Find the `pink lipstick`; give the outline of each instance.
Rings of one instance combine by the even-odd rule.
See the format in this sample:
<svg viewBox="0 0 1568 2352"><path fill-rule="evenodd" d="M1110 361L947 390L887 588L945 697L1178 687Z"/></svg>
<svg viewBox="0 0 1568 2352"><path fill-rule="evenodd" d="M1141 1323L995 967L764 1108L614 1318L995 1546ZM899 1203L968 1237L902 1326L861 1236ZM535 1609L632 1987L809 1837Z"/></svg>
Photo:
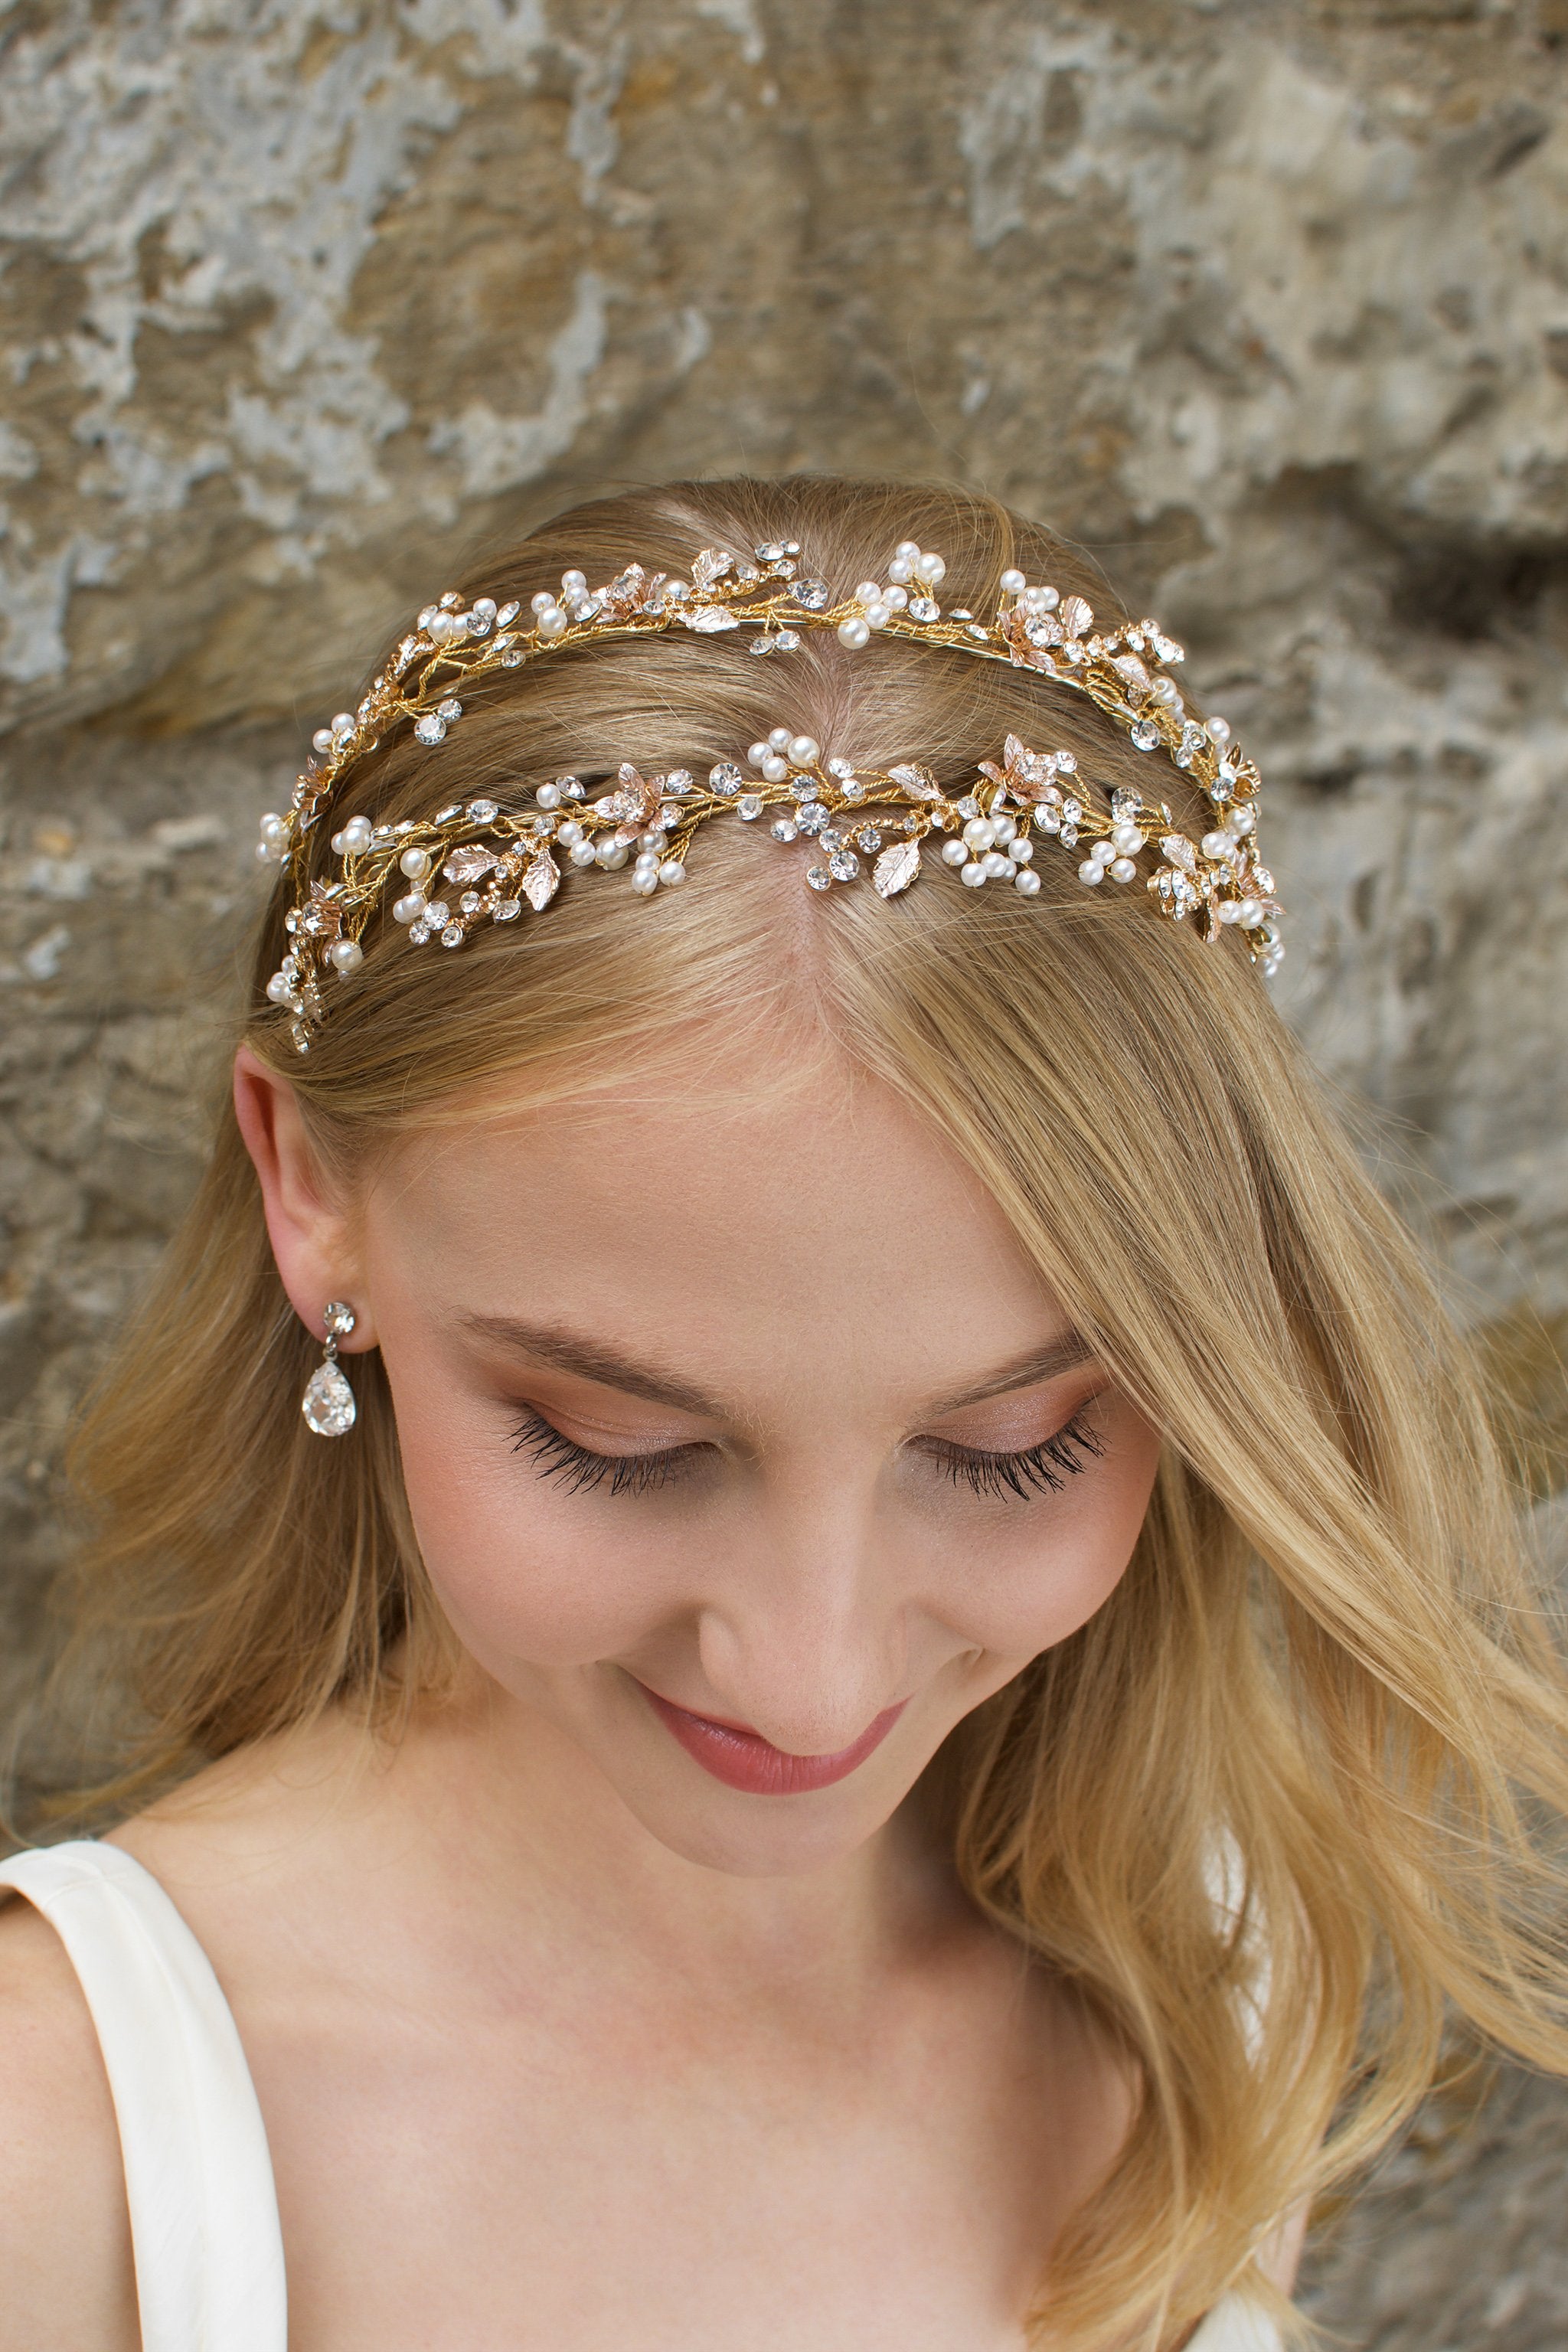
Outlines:
<svg viewBox="0 0 1568 2352"><path fill-rule="evenodd" d="M683 1748L715 1778L735 1789L757 1794L792 1794L819 1789L844 1779L872 1753L903 1712L907 1699L883 1711L853 1743L837 1753L803 1756L780 1749L752 1729L689 1712L642 1685L651 1706Z"/></svg>

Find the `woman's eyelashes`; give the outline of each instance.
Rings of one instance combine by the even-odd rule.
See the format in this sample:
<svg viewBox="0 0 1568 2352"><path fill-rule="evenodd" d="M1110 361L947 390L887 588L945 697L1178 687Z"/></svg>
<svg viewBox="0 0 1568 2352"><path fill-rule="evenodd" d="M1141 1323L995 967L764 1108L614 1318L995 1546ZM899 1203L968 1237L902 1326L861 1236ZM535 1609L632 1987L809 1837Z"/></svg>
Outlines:
<svg viewBox="0 0 1568 2352"><path fill-rule="evenodd" d="M528 1456L538 1473L574 1495L604 1488L611 1495L647 1496L698 1475L712 1462L718 1449L703 1440L647 1452L617 1454L597 1452L573 1440L532 1407L523 1412L510 1432L513 1450ZM914 1447L952 1482L984 1498L1030 1500L1062 1490L1068 1481L1105 1454L1104 1439L1084 1420L1087 1403L1048 1437L1026 1449L1000 1451L967 1447L949 1439L928 1437L914 1441Z"/></svg>

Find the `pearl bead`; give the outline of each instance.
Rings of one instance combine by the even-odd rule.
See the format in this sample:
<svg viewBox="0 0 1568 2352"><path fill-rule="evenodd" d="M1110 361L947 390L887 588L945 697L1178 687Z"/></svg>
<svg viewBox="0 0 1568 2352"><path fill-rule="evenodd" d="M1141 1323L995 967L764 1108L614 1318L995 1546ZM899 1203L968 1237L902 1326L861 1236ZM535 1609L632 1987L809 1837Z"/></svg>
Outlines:
<svg viewBox="0 0 1568 2352"><path fill-rule="evenodd" d="M768 754L771 746L764 740L758 740L750 747L747 756L749 763L759 768Z"/></svg>
<svg viewBox="0 0 1568 2352"><path fill-rule="evenodd" d="M497 616L498 607L495 601L488 597L482 597L476 600L472 608L475 614L481 619L493 622Z"/></svg>
<svg viewBox="0 0 1568 2352"><path fill-rule="evenodd" d="M596 852L594 844L585 838L581 838L570 845L568 852L569 861L574 868L581 870L593 866L597 861Z"/></svg>
<svg viewBox="0 0 1568 2352"><path fill-rule="evenodd" d="M1012 862L1002 851L991 850L984 855L983 863L985 875L988 879L996 880L1008 877L1012 871Z"/></svg>
<svg viewBox="0 0 1568 2352"><path fill-rule="evenodd" d="M562 576L562 589L569 593L581 593L586 590L587 584L586 578L581 570L572 569L563 572Z"/></svg>
<svg viewBox="0 0 1568 2352"><path fill-rule="evenodd" d="M574 820L568 820L558 826L556 837L562 845L569 849L584 839L583 827Z"/></svg>
<svg viewBox="0 0 1568 2352"><path fill-rule="evenodd" d="M568 625L567 614L559 607L555 605L540 615L538 625L539 634L547 640L557 639L564 634Z"/></svg>
<svg viewBox="0 0 1568 2352"><path fill-rule="evenodd" d="M1029 898L1037 894L1041 887L1041 877L1031 866L1020 866L1015 876L1015 887L1022 894Z"/></svg>
<svg viewBox="0 0 1568 2352"><path fill-rule="evenodd" d="M972 861L960 868L960 879L968 887L980 887L987 878L984 864Z"/></svg>
<svg viewBox="0 0 1568 2352"><path fill-rule="evenodd" d="M273 975L267 983L266 994L272 1003L280 1003L286 1002L293 993L292 986L280 971Z"/></svg>
<svg viewBox="0 0 1568 2352"><path fill-rule="evenodd" d="M1118 853L1124 856L1134 856L1145 844L1145 835L1138 826L1130 823L1117 824L1113 829L1110 838Z"/></svg>
<svg viewBox="0 0 1568 2352"><path fill-rule="evenodd" d="M1096 886L1102 880L1104 869L1100 863L1091 857L1079 865L1078 871L1079 880L1089 887Z"/></svg>
<svg viewBox="0 0 1568 2352"><path fill-rule="evenodd" d="M1238 906L1237 919L1239 925L1246 929L1258 928L1266 920L1265 911L1260 903L1255 899L1246 899Z"/></svg>
<svg viewBox="0 0 1568 2352"><path fill-rule="evenodd" d="M1240 806L1234 809L1229 819L1230 829L1239 835L1246 835L1254 831L1256 824L1255 812L1249 807Z"/></svg>
<svg viewBox="0 0 1568 2352"><path fill-rule="evenodd" d="M666 859L658 868L658 881L667 886L673 886L685 880L687 870L683 863L677 859Z"/></svg>
<svg viewBox="0 0 1568 2352"><path fill-rule="evenodd" d="M849 615L837 625L837 634L839 642L850 649L858 649L868 642L870 632L868 622L863 615Z"/></svg>
<svg viewBox="0 0 1568 2352"><path fill-rule="evenodd" d="M356 815L343 827L342 837L346 848L355 854L361 854L371 846L373 835L373 828L369 820L362 815Z"/></svg>
<svg viewBox="0 0 1568 2352"><path fill-rule="evenodd" d="M963 838L973 849L983 852L991 849L995 840L995 827L991 820L984 818L973 818L963 825Z"/></svg>
<svg viewBox="0 0 1568 2352"><path fill-rule="evenodd" d="M1109 866L1112 861L1116 854L1112 844L1105 839L1095 843L1089 853L1091 859L1102 866Z"/></svg>
<svg viewBox="0 0 1568 2352"><path fill-rule="evenodd" d="M994 828L994 839L999 845L1005 846L1015 838L1017 829L1015 820L1008 814L1005 813L991 819Z"/></svg>
<svg viewBox="0 0 1568 2352"><path fill-rule="evenodd" d="M656 892L658 887L658 875L656 867L644 867L640 866L635 869L632 877L631 887L638 895L648 896Z"/></svg>
<svg viewBox="0 0 1568 2352"><path fill-rule="evenodd" d="M282 819L276 812L268 812L260 818L259 829L263 839L273 841L283 839L286 829Z"/></svg>
<svg viewBox="0 0 1568 2352"><path fill-rule="evenodd" d="M798 767L808 767L820 758L820 746L816 740L806 734L794 736L789 744L789 751L792 761Z"/></svg>
<svg viewBox="0 0 1568 2352"><path fill-rule="evenodd" d="M894 579L891 584L882 592L882 603L891 613L902 610L909 603L908 589Z"/></svg>
<svg viewBox="0 0 1568 2352"><path fill-rule="evenodd" d="M1203 835L1201 845L1204 855L1210 859L1220 859L1227 856L1237 846L1234 836L1225 831L1213 831Z"/></svg>
<svg viewBox="0 0 1568 2352"><path fill-rule="evenodd" d="M943 843L941 853L942 859L952 866L961 866L968 862L969 853L966 844L962 839L949 839Z"/></svg>
<svg viewBox="0 0 1568 2352"><path fill-rule="evenodd" d="M927 552L921 554L916 559L914 567L920 578L927 584L933 587L941 584L945 576L946 567L944 560L938 554Z"/></svg>
<svg viewBox="0 0 1568 2352"><path fill-rule="evenodd" d="M339 939L333 942L329 950L330 960L340 971L350 972L363 961L363 950L357 942L350 939Z"/></svg>
<svg viewBox="0 0 1568 2352"><path fill-rule="evenodd" d="M1232 732L1230 723L1215 714L1208 719L1205 730L1212 741L1218 745L1224 745L1229 741Z"/></svg>
<svg viewBox="0 0 1568 2352"><path fill-rule="evenodd" d="M867 627L873 632L885 629L891 616L891 608L884 602L879 601L866 607L864 615Z"/></svg>
<svg viewBox="0 0 1568 2352"><path fill-rule="evenodd" d="M616 842L612 836L596 845L594 854L595 862L603 869L611 871L619 870L626 864L630 851L626 845Z"/></svg>
<svg viewBox="0 0 1568 2352"><path fill-rule="evenodd" d="M1035 854L1035 844L1026 836L1016 836L1008 845L1007 856L1014 864L1021 866L1032 861Z"/></svg>
<svg viewBox="0 0 1568 2352"><path fill-rule="evenodd" d="M1022 593L1026 584L1025 572L1011 566L1001 574L999 584L1002 593L1016 595Z"/></svg>
<svg viewBox="0 0 1568 2352"><path fill-rule="evenodd" d="M906 540L898 544L895 550L895 559L912 566L918 562L921 552L919 544L911 540Z"/></svg>
<svg viewBox="0 0 1568 2352"><path fill-rule="evenodd" d="M331 837L330 846L332 853L338 856L345 856L347 845L344 834L341 831Z"/></svg>
<svg viewBox="0 0 1568 2352"><path fill-rule="evenodd" d="M881 592L879 583L874 580L866 580L858 584L855 593L857 601L866 608L880 601Z"/></svg>
<svg viewBox="0 0 1568 2352"><path fill-rule="evenodd" d="M531 608L536 616L542 615L546 612L555 608L556 600L552 593L542 591L535 593L531 599Z"/></svg>
<svg viewBox="0 0 1568 2352"><path fill-rule="evenodd" d="M404 875L413 880L421 880L430 872L432 861L429 854L423 848L416 846L404 850L399 860L400 868Z"/></svg>
<svg viewBox="0 0 1568 2352"><path fill-rule="evenodd" d="M651 874L657 876L659 863L658 857L655 855L645 852L637 856L634 866L634 874Z"/></svg>
<svg viewBox="0 0 1568 2352"><path fill-rule="evenodd" d="M397 899L395 903L392 910L395 921L402 925L410 924L424 913L426 904L425 895L417 890Z"/></svg>
<svg viewBox="0 0 1568 2352"><path fill-rule="evenodd" d="M555 810L562 804L563 796L560 786L553 782L547 782L539 787L535 795L537 804L543 810Z"/></svg>
<svg viewBox="0 0 1568 2352"><path fill-rule="evenodd" d="M1112 879L1122 885L1130 883L1136 877L1137 868L1134 862L1131 857L1120 856L1112 861L1108 869Z"/></svg>
<svg viewBox="0 0 1568 2352"><path fill-rule="evenodd" d="M1180 690L1175 681L1168 677L1161 677L1154 680L1151 688L1152 698L1167 707L1173 705L1178 702Z"/></svg>
<svg viewBox="0 0 1568 2352"><path fill-rule="evenodd" d="M787 752L792 740L792 734L790 730L781 725L772 730L768 739L770 750L781 753Z"/></svg>
<svg viewBox="0 0 1568 2352"><path fill-rule="evenodd" d="M332 749L332 740L330 729L322 728L316 730L311 738L313 751L323 755Z"/></svg>
<svg viewBox="0 0 1568 2352"><path fill-rule="evenodd" d="M1226 925L1234 925L1237 920L1239 909L1237 902L1226 901L1221 903L1218 908L1218 919L1221 923Z"/></svg>
<svg viewBox="0 0 1568 2352"><path fill-rule="evenodd" d="M787 758L781 753L770 751L762 761L762 772L765 780L772 782L783 782L789 773L789 763Z"/></svg>
<svg viewBox="0 0 1568 2352"><path fill-rule="evenodd" d="M895 557L889 566L889 581L897 585L901 585L910 580L911 570L910 562L902 558Z"/></svg>

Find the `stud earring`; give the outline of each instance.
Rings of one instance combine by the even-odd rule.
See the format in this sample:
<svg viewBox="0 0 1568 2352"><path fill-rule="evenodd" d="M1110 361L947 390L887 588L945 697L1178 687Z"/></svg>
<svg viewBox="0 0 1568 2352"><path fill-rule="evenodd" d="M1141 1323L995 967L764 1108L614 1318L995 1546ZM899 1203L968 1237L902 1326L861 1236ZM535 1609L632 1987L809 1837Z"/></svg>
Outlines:
<svg viewBox="0 0 1568 2352"><path fill-rule="evenodd" d="M352 1307L343 1302L331 1301L322 1309L325 1336L324 1360L308 1381L301 1400L301 1412L309 1428L319 1436L336 1437L344 1434L353 1426L358 1412L353 1392L337 1360L339 1339L353 1332L357 1319Z"/></svg>

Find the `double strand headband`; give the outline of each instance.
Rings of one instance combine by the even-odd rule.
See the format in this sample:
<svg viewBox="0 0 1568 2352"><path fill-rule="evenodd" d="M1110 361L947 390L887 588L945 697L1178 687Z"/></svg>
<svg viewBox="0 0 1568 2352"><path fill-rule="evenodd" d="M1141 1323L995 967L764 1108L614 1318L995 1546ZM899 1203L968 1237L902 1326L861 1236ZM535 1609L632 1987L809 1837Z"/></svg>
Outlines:
<svg viewBox="0 0 1568 2352"><path fill-rule="evenodd" d="M549 907L566 870L630 871L630 891L646 898L685 879L689 849L700 824L721 814L769 824L776 842L808 844L805 884L819 892L856 881L867 859L876 893L892 899L919 877L929 835L971 889L1007 882L1026 898L1037 894L1037 845L1084 851L1077 874L1085 887L1132 885L1142 869L1154 906L1211 943L1234 926L1266 977L1282 957L1273 877L1260 860L1256 824L1260 779L1222 719L1190 715L1171 669L1184 655L1151 619L1097 633L1088 602L1004 571L992 619L937 604L945 562L906 540L879 582L867 580L843 603L803 565L795 541L759 545L752 561L705 549L685 580L632 563L597 590L577 570L523 605L448 593L423 610L357 708L321 729L287 813L263 817L258 856L292 871L289 953L266 986L302 1054L326 1013L328 988L363 961L363 935L390 887L399 892L390 910L413 944L458 949L482 921L505 924ZM332 878L308 877L310 838L357 763L401 724L434 751L461 720L468 682L592 641L658 635L679 627L705 636L744 631L752 656L787 658L809 630L830 630L853 652L880 635L1009 664L1089 698L1144 752L1161 751L1196 779L1211 803L1213 828L1195 840L1180 831L1167 804L1131 788L1094 786L1068 750L1037 751L1013 735L962 792L948 792L917 759L878 771L858 766L782 726L700 780L683 767L647 776L628 763L596 794L573 775L542 783L514 810L484 797L443 803L429 817L378 825L356 814L331 836Z"/></svg>

